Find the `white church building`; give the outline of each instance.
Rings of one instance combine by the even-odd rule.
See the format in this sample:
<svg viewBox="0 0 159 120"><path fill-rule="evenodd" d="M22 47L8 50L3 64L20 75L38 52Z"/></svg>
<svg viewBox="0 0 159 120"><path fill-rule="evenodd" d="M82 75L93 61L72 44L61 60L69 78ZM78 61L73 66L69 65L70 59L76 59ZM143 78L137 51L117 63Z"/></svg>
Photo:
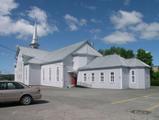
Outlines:
<svg viewBox="0 0 159 120"><path fill-rule="evenodd" d="M51 86L63 88L69 87L80 86L88 87L93 88L97 88L120 89L125 89L129 88L136 89L145 89L150 87L150 69L149 71L150 66L135 58L129 59L122 58L118 55L114 54L115 55L102 56L88 41L84 41L70 45L60 49L51 52L43 50L38 49L39 45L37 35L37 28L35 24L35 31L34 29L33 39L29 47L25 47L19 46L17 48L16 60L15 73L15 81L23 82L28 85L38 85Z"/></svg>

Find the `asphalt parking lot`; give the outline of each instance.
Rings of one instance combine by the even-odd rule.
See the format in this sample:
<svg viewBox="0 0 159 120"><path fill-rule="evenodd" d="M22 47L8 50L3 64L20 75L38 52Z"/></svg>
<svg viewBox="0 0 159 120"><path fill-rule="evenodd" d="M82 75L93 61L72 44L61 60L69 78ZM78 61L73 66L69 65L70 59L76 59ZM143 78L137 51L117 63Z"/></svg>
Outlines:
<svg viewBox="0 0 159 120"><path fill-rule="evenodd" d="M27 106L23 106L16 103L6 103L0 104L0 120L142 120L159 120L159 87L153 87L148 90L117 90L99 89L77 88L72 88L64 89L49 87L42 87L42 92L43 96L42 100L37 101L31 105Z"/></svg>

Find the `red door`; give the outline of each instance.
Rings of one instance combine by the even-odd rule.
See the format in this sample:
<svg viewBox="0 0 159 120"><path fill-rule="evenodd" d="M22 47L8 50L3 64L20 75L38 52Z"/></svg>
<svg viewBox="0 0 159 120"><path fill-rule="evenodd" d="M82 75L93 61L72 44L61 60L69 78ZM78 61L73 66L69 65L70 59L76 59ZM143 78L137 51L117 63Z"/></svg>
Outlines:
<svg viewBox="0 0 159 120"><path fill-rule="evenodd" d="M73 87L74 85L74 88L77 84L77 79L76 74L73 73L69 76L71 76L71 83Z"/></svg>

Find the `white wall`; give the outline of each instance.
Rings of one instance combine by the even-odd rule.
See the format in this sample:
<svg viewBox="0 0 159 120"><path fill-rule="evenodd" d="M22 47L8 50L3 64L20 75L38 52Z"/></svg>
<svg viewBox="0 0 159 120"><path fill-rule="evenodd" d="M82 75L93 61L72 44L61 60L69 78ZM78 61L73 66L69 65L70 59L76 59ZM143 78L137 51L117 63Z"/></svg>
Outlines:
<svg viewBox="0 0 159 120"><path fill-rule="evenodd" d="M139 89L143 89L147 88L150 84L148 83L149 81L149 77L146 81L145 75L146 76L145 68L132 68L130 69L129 78L129 86L130 88ZM135 82L132 82L132 71L134 71L135 75ZM147 80L147 84L146 82Z"/></svg>
<svg viewBox="0 0 159 120"><path fill-rule="evenodd" d="M73 59L73 68L76 72L80 67L83 67L89 63L97 57L95 56L88 56L90 55L86 56L88 55L82 56L83 55L79 56L81 55L77 56L74 56Z"/></svg>
<svg viewBox="0 0 159 120"><path fill-rule="evenodd" d="M29 85L40 85L41 83L41 76L40 78L41 74L41 69L40 71L41 67L40 65L32 64L28 65L30 66L29 69L30 67L29 72L30 77L29 81Z"/></svg>
<svg viewBox="0 0 159 120"><path fill-rule="evenodd" d="M80 67L83 67L89 63L94 59L97 57L93 56L74 56L73 59L73 68L76 72Z"/></svg>
<svg viewBox="0 0 159 120"><path fill-rule="evenodd" d="M86 65L87 65L87 56L77 56L73 57L73 68L74 70L78 70L78 68L82 67Z"/></svg>
<svg viewBox="0 0 159 120"><path fill-rule="evenodd" d="M98 51L93 48L88 44L85 45L79 49L75 52L73 54L73 69L75 70L79 70L77 69L86 65L91 62L91 61L97 57L102 56Z"/></svg>
<svg viewBox="0 0 159 120"><path fill-rule="evenodd" d="M70 87L71 85L71 79L69 75L69 72L74 72L73 65L73 58L71 55L66 58L65 59L63 62L64 66L63 70L64 78L64 87Z"/></svg>
<svg viewBox="0 0 159 120"><path fill-rule="evenodd" d="M21 52L20 52L17 58L17 61L15 71L15 81L21 82L27 85L40 85L40 65L33 65L35 64L28 65L28 64L26 65L25 66L23 61L24 59L22 56Z"/></svg>
<svg viewBox="0 0 159 120"><path fill-rule="evenodd" d="M123 82L122 80L122 85L123 89L129 88L129 68L122 68L122 78Z"/></svg>
<svg viewBox="0 0 159 120"><path fill-rule="evenodd" d="M145 68L145 88L150 88L150 83L151 85L150 80L150 69L149 68Z"/></svg>
<svg viewBox="0 0 159 120"><path fill-rule="evenodd" d="M29 85L30 77L30 66L28 65L24 65L23 74L24 78L23 79L23 83L27 85Z"/></svg>
<svg viewBox="0 0 159 120"><path fill-rule="evenodd" d="M61 62L57 63L44 65L41 66L41 85L51 86L58 87L62 87L60 88L64 87L63 84L64 86L63 78L64 80L63 75L64 77L63 72L63 63ZM58 74L57 69L59 69L59 76Z"/></svg>
<svg viewBox="0 0 159 120"><path fill-rule="evenodd" d="M15 81L22 82L24 82L23 71L24 71L23 68L24 70L24 65L22 64L24 64L21 53L19 53L19 56L18 54L16 63L15 74Z"/></svg>
<svg viewBox="0 0 159 120"><path fill-rule="evenodd" d="M122 70L121 68L118 68L114 69L105 69L95 70L79 71L78 76L77 84L80 85L81 85L93 88L102 88L117 89L122 89ZM110 73L112 72L116 73L115 74L114 82L111 82L111 77ZM100 75L102 71L104 74L104 81L101 81L101 77ZM95 79L96 80L92 81L92 77L91 74L94 73ZM85 82L84 79L84 74L86 73L87 80Z"/></svg>

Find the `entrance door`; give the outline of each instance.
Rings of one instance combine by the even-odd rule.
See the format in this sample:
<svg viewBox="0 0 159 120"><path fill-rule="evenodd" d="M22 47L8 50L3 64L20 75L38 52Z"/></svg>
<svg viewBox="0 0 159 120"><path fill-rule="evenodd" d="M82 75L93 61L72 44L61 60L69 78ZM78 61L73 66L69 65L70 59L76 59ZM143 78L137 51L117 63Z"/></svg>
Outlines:
<svg viewBox="0 0 159 120"><path fill-rule="evenodd" d="M77 85L77 74L75 73L70 73L71 84L73 88L74 87Z"/></svg>

